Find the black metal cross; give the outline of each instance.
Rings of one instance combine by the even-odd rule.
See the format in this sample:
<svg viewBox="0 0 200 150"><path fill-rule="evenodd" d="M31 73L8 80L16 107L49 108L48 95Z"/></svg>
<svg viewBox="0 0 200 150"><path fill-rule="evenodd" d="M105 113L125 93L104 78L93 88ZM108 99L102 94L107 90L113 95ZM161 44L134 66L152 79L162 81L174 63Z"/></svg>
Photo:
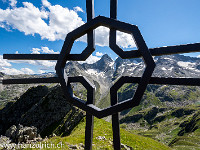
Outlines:
<svg viewBox="0 0 200 150"><path fill-rule="evenodd" d="M118 113L126 109L134 107L139 105L148 84L182 85L193 86L200 86L200 78L173 78L151 77L155 67L156 66L152 56L170 55L171 54L195 52L200 51L200 43L164 47L149 49L146 44L137 26L122 22L117 20L117 0L110 0L110 18L99 16L94 18L94 0L86 0L87 18L87 23L67 34L65 41L60 54L4 54L3 59L22 60L58 60L55 69L58 77L23 79L11 79L3 80L3 84L19 84L42 83L60 83L66 97L67 101L78 107L86 112L85 146L85 150L92 150L93 126L94 116L101 118L112 115L113 145L115 150L121 150L119 121L119 115ZM95 87L86 78L81 76L75 77L68 77L65 72L65 66L67 61L84 61L95 51L95 36L94 29L100 26L104 26L110 28L109 47L118 55L123 59L126 59L142 57L146 66L145 70L142 77L133 77L123 76L110 88L111 106L105 109L101 109L95 106ZM116 30L131 34L133 37L137 46L137 50L127 51L123 51L116 43ZM138 87L133 97L133 98L126 100L122 102L118 102L117 91L125 83L138 83ZM73 43L76 39L84 35L87 34L87 47L83 50L81 54L70 54ZM87 90L87 102L74 96L70 84L73 82L80 82Z"/></svg>

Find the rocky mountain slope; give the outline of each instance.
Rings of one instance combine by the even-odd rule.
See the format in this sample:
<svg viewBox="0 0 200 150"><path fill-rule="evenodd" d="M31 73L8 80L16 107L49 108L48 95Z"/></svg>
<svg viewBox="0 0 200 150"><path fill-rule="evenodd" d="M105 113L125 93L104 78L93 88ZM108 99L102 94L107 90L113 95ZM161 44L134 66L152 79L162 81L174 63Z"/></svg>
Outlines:
<svg viewBox="0 0 200 150"><path fill-rule="evenodd" d="M130 111L120 119L121 127L133 133L134 133L148 137L152 138L165 144L168 145L174 149L192 149L197 150L200 146L200 105L189 105L191 106L183 107L153 107L145 109L138 111L133 109Z"/></svg>
<svg viewBox="0 0 200 150"><path fill-rule="evenodd" d="M0 108L2 108L9 102L15 101L24 93L31 87L39 85L44 85L42 84L20 84L2 85L2 80L5 79L10 79L17 78L15 79L24 78L32 78L49 77L54 77L55 75L55 73L50 73L38 75L7 75L3 73L0 72ZM51 86L51 84L44 84L50 86ZM52 84L53 87L55 85L53 84Z"/></svg>
<svg viewBox="0 0 200 150"><path fill-rule="evenodd" d="M200 146L199 135L200 124L199 120L200 98L200 88L196 86L179 86L157 85L148 85L147 89L144 95L140 105L132 109L121 112L120 117L121 127L132 132L145 136L150 137L176 149L181 149L185 147L195 149ZM61 93L60 87L53 84L49 84L45 86L31 87L34 85L8 85L4 86L0 83L0 103L2 110L0 110L0 133L4 134L7 129L13 125L23 124L25 126L36 126L42 137L54 133L57 135L65 135L70 133L83 117L84 113L66 102ZM129 60L118 58L114 61L107 55L103 55L100 60L93 64L74 62L67 62L65 69L66 73L70 76L77 76L82 75L86 77L95 85L96 89L95 100L98 107L103 108L109 106L110 97L109 93L109 89L117 80L121 76L133 76L140 77L144 70L145 66L142 59L129 59ZM195 58L178 55L172 55L168 56L153 57L156 63L156 67L153 73L153 77L190 77L199 78L200 66L200 58ZM137 88L137 84L125 84L119 89L118 93L119 101L122 101L133 96L134 92ZM72 84L73 90L75 95L84 99L86 99L86 89L80 84ZM50 74L38 75L25 75L19 77L40 77L55 76L55 74L51 73ZM17 76L11 76L0 73L0 81L1 83L2 78L20 78ZM27 89L29 90L25 93L24 93Z"/></svg>
<svg viewBox="0 0 200 150"><path fill-rule="evenodd" d="M25 143L27 144L32 142L47 143L59 144L60 142L64 143L62 149L71 149L75 148L79 149L83 149L84 147L85 118L85 113L69 104L62 93L60 86L56 85L52 87L42 86L31 87L14 102L9 102L0 112L0 134L5 136L1 136L0 139L1 144L7 144L7 145L15 143ZM126 150L134 148L145 149L157 149L159 150L164 149L169 150L169 147L152 139L130 133L124 130L121 130L122 146ZM103 149L113 149L112 131L111 130L112 128L110 123L99 119L95 119L94 136L94 142L93 146L96 150L100 147ZM147 143L151 140L151 144ZM47 136L50 138L45 138Z"/></svg>
<svg viewBox="0 0 200 150"><path fill-rule="evenodd" d="M109 106L109 89L116 80L121 76L129 76L140 77L145 69L145 65L142 60L138 58L136 59L124 59L118 58L114 61L107 55L103 55L100 60L93 64L87 64L85 63L81 64L77 62L70 62L66 64L66 71L69 76L75 76L82 75L87 77L96 87L96 91L100 91L100 96L96 97L96 105L101 108ZM156 67L154 71L152 76L157 77L194 77L198 78L200 76L199 71L200 73L200 58L189 57L181 55L170 55L166 56L153 57L156 63ZM163 85L148 85L146 96L143 97L143 101L147 99L148 96L155 97L157 100L156 104L160 102L166 105L175 106L182 106L193 103L199 103L200 101L198 96L200 91L199 87L170 86ZM118 91L119 101L127 99L133 96L134 91L137 87L137 84L126 84ZM151 104L154 105L154 102Z"/></svg>
<svg viewBox="0 0 200 150"><path fill-rule="evenodd" d="M127 130L149 137L162 142L176 149L189 148L197 150L200 144L199 137L199 130L200 126L199 122L200 88L196 86L185 86L153 85L148 85L140 106L121 112L121 126ZM81 75L88 76L91 81L96 81L99 83L100 91L103 91L104 93L99 102L97 102L98 107L105 107L109 106L109 90L102 90L101 87L105 88L104 86L110 87L121 76L141 76L144 70L145 66L142 59L138 59L124 60L119 58L114 61L110 60L108 55L104 55L100 61L103 62L105 61L107 65L103 65L99 70L96 66L92 64L87 68L88 64L78 64L85 69L76 69L76 75ZM156 67L152 76L157 77L189 77L198 78L200 70L199 66L200 64L200 59L178 55L172 55L168 56L153 57L156 63ZM118 95L119 101L122 101L132 97L137 87L137 84L125 84L118 90ZM66 67L67 68L66 72L70 73L71 64L67 64ZM106 81L105 85L102 80ZM98 81L100 78L101 82Z"/></svg>
<svg viewBox="0 0 200 150"><path fill-rule="evenodd" d="M137 77L141 76L144 70L145 66L142 59L138 58L134 59L124 59L118 58L114 61L107 55L103 55L101 59L95 63L91 64L75 62L68 62L65 69L67 74L70 76L77 76L82 75L86 77L94 84L96 88L96 92L95 97L96 105L101 108L107 107L110 105L109 94L109 89L117 79L121 76L133 76ZM183 106L189 104L196 103L200 103L200 99L198 96L200 93L200 87L171 86L163 85L148 85L147 91L143 99L143 104L149 104L154 105L160 103L164 105L177 106ZM194 77L198 78L200 75L200 58L196 58L179 55L171 55L167 56L161 56L153 57L156 63L156 67L154 71L152 76L157 77ZM0 73L0 105L2 106L6 104L9 100L15 100L23 93L29 88L34 85L2 85L1 82L2 78L22 78L43 77L56 76L56 74L52 73L40 75L29 75L11 76ZM137 87L137 84L125 84L118 92L119 101L125 100L133 96L134 92ZM73 84L73 88L76 95L82 98L86 98L86 89L80 84ZM150 104L149 98L152 99Z"/></svg>
<svg viewBox="0 0 200 150"><path fill-rule="evenodd" d="M0 112L0 134L5 135L6 130L12 126L12 125L16 125L21 124L29 127L33 126L37 128L38 133L43 137L48 136L53 133L57 135L68 135L76 126L83 118L85 114L84 112L74 107L66 101L62 92L60 86L55 86L51 88L44 86L33 87L28 89L20 98L18 98L16 102L9 102Z"/></svg>

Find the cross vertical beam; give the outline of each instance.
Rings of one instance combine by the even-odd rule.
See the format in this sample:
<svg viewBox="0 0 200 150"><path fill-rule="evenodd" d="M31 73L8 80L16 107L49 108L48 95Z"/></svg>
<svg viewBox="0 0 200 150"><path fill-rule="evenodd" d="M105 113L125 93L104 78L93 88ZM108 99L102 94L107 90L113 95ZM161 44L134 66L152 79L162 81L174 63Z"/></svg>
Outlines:
<svg viewBox="0 0 200 150"><path fill-rule="evenodd" d="M85 150L92 150L93 133L94 120L94 116L90 114L87 111L86 113L86 119L85 136ZM94 17L94 0L86 0L86 4L87 18L87 22L91 21ZM92 46L93 48L95 44L94 40L95 42L94 35L94 31L90 31L87 35L87 41L88 45L94 45ZM94 104L94 99L95 97L93 94L95 93L94 91L88 91L87 98L87 104ZM92 92L92 93L94 93L92 94L88 94Z"/></svg>
<svg viewBox="0 0 200 150"><path fill-rule="evenodd" d="M119 118L119 113L117 113L112 115L112 122L113 138L113 145L115 150L120 150L121 148L120 135ZM117 19L117 0L110 0L110 18L115 19ZM112 28L110 30L110 35L111 35L113 36L109 36L109 42L113 42L116 43L116 30ZM117 105L117 97L116 97L111 94L111 106L115 105L116 103Z"/></svg>

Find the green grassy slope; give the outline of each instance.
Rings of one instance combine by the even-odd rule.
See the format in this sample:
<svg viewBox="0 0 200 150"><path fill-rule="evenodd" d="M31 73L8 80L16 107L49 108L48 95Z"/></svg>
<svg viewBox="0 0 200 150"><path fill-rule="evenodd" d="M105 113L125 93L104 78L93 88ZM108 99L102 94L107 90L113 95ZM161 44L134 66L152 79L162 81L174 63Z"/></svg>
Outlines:
<svg viewBox="0 0 200 150"><path fill-rule="evenodd" d="M131 111L124 117L119 121L123 124L120 126L128 130L132 133L138 134L143 136L148 137L163 143L166 145L168 145L174 149L178 150L181 149L185 150L188 149L188 150L192 149L196 150L200 149L200 106L198 105L193 105L189 106L172 108L161 108L157 107L145 109L142 111L137 112ZM137 127L133 125L133 124L137 125Z"/></svg>
<svg viewBox="0 0 200 150"><path fill-rule="evenodd" d="M130 146L135 149L140 150L170 150L170 148L169 147L150 138L145 137L133 134L122 129L121 130L121 143ZM95 117L94 126L93 146L93 149L98 150L100 149L105 150L103 149L111 150L113 149L112 144L112 124L101 119L96 119ZM85 118L72 132L69 136L64 137L60 137L56 136L51 138L44 142L49 143L57 144L62 141L63 145L65 146L61 149L69 149L68 145L79 145L80 143L84 143L85 125ZM105 139L101 140L97 138L100 137L105 137Z"/></svg>

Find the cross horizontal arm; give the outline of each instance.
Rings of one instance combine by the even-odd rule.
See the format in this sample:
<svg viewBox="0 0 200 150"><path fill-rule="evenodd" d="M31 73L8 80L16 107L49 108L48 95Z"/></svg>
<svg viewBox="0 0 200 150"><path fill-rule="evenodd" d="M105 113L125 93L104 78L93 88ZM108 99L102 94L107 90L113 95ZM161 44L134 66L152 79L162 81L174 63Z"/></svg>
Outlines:
<svg viewBox="0 0 200 150"><path fill-rule="evenodd" d="M5 84L3 85L8 84L27 84L42 83L59 83L59 78L57 77L51 77L47 78L31 78L17 79L6 79L2 81L2 84Z"/></svg>
<svg viewBox="0 0 200 150"><path fill-rule="evenodd" d="M16 60L58 60L59 54L3 54L3 59Z"/></svg>
<svg viewBox="0 0 200 150"><path fill-rule="evenodd" d="M173 54L182 53L199 52L200 50L200 43L194 43L196 44L179 45L173 46L161 47L155 48L151 48L149 49L151 53L152 56L170 55ZM3 57L4 59L15 60L58 60L59 54L4 54ZM132 52L133 57L137 58L142 56L141 55L139 52L140 51L135 50L133 54ZM77 57L74 55L69 55L69 59L67 60L77 60Z"/></svg>
<svg viewBox="0 0 200 150"><path fill-rule="evenodd" d="M173 54L187 53L194 52L200 52L200 43L196 43L192 44L182 45L170 46L162 47L154 48L150 48L149 50L152 56L170 55ZM129 56L133 58L137 58L141 57L141 53L140 55L139 51L135 50L136 51L129 51L131 56Z"/></svg>
<svg viewBox="0 0 200 150"><path fill-rule="evenodd" d="M167 78L151 77L149 84L155 84L178 85L198 86L200 86L200 79L198 78ZM15 79L6 79L1 82L4 84L23 84L40 83L59 83L59 78L57 77L50 77L48 78L33 78ZM139 82L141 78L139 77L127 77L125 76L121 78L123 78L125 79L125 83L139 83Z"/></svg>
<svg viewBox="0 0 200 150"><path fill-rule="evenodd" d="M178 85L193 86L200 86L200 78L171 78L155 77L151 77L151 79L150 79L148 84L153 84L168 85ZM141 78L142 77L132 77L124 76L119 79L120 80L124 82L122 83L139 83ZM118 85L113 85L116 86L118 87ZM117 81L116 84L118 83ZM121 84L120 82L119 84Z"/></svg>
<svg viewBox="0 0 200 150"><path fill-rule="evenodd" d="M153 56L168 55L180 53L185 53L196 52L200 51L200 43L194 43L194 44L178 45L174 46L170 46L162 47L154 48L150 49L150 51Z"/></svg>
<svg viewBox="0 0 200 150"><path fill-rule="evenodd" d="M178 85L193 86L200 86L200 78L166 78L152 77L149 82L149 84L154 84L169 85Z"/></svg>

